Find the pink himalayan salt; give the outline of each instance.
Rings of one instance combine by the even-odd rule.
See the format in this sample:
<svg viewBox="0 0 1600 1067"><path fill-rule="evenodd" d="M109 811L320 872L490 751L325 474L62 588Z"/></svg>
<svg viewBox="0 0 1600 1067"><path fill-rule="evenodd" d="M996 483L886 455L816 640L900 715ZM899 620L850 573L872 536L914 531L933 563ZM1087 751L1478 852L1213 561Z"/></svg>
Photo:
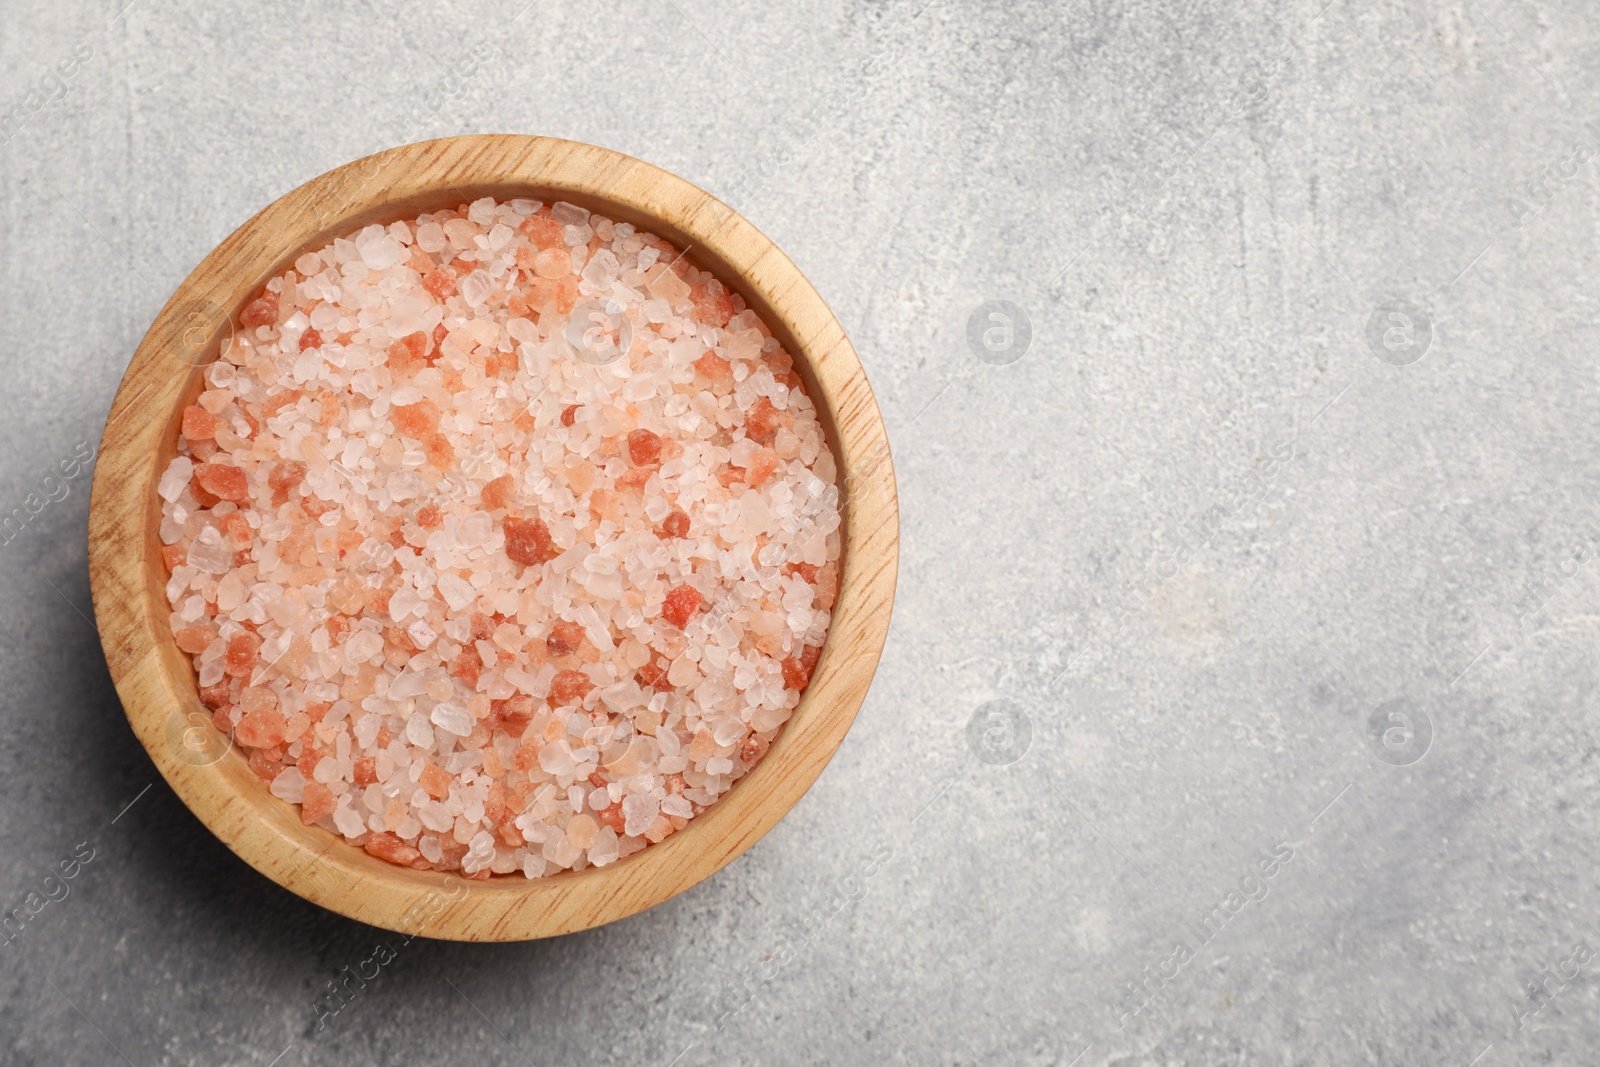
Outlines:
<svg viewBox="0 0 1600 1067"><path fill-rule="evenodd" d="M485 201L358 233L302 257L245 307L238 331L180 423L179 454L159 482L175 641L196 662L202 699L278 798L301 805L301 817L392 863L482 877L519 871L528 877L613 862L681 830L765 755L813 673L837 587L840 513L835 464L791 359L739 299L660 239L569 205ZM613 364L580 359L569 338L600 335L628 347Z"/></svg>

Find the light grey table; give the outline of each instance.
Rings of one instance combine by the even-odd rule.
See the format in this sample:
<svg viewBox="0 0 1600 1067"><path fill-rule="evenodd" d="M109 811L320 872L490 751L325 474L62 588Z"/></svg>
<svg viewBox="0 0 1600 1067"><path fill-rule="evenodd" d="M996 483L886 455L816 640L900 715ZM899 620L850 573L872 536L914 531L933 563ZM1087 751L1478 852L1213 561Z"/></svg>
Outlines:
<svg viewBox="0 0 1600 1067"><path fill-rule="evenodd" d="M1597 1038L1597 671L1600 436L1597 172L1600 108L1595 10L1578 0L1019 3L591 4L367 5L117 2L9 5L0 18L0 343L8 385L0 394L0 513L27 512L0 544L0 908L39 907L0 952L0 1059L9 1064L1054 1064L1058 1065L1594 1063ZM903 564L892 638L859 722L816 787L777 829L723 874L648 914L555 942L484 947L398 940L316 909L256 875L209 835L162 784L122 718L90 619L84 537L91 451L126 360L167 294L221 237L273 198L319 172L392 143L478 130L560 135L639 155L725 197L787 250L835 308L859 349L887 416L903 496ZM396 958L327 1019L314 1005L383 940Z"/></svg>

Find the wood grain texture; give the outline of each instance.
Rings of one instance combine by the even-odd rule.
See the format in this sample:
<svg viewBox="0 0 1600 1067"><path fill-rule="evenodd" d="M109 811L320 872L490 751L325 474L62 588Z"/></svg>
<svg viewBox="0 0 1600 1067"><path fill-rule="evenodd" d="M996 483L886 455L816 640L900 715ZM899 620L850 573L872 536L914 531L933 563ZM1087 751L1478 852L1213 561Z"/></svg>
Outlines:
<svg viewBox="0 0 1600 1067"><path fill-rule="evenodd" d="M300 896L353 919L409 934L473 941L524 940L581 930L629 916L679 894L726 865L773 827L814 781L839 746L864 698L887 635L898 561L898 510L888 443L877 405L853 348L817 292L774 244L726 205L676 176L610 150L555 139L487 134L423 142L379 153L320 176L274 202L222 242L177 289L139 345L112 405L97 463L89 523L89 558L94 607L110 671L133 729L170 785L214 834L259 871ZM202 373L246 299L302 253L374 221L387 222L486 196L567 200L645 228L690 249L690 258L742 293L791 353L823 420L838 462L845 497L841 583L830 631L811 684L768 756L714 806L667 840L608 867L529 881L518 875L479 880L394 867L299 819L297 809L272 797L235 748L216 756L194 748L211 728L198 698L194 670L171 638L159 550L157 480L175 452L179 413L201 389Z"/></svg>

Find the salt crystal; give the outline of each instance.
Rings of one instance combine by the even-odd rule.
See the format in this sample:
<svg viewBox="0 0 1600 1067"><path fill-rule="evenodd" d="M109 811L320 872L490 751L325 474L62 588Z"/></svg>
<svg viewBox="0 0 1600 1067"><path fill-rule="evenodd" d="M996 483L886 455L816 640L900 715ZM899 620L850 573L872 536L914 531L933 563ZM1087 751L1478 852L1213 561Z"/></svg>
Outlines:
<svg viewBox="0 0 1600 1067"><path fill-rule="evenodd" d="M482 270L475 270L461 279L459 285L459 290L463 299L469 307L475 308L484 305L493 289L493 283L486 272Z"/></svg>
<svg viewBox="0 0 1600 1067"><path fill-rule="evenodd" d="M435 706L430 717L432 723L440 728L458 736L466 736L471 733L474 725L474 719L465 709L451 703L442 703Z"/></svg>
<svg viewBox="0 0 1600 1067"><path fill-rule="evenodd" d="M419 649L426 649L431 646L438 636L436 632L422 619L417 619L407 627L407 633L414 645Z"/></svg>
<svg viewBox="0 0 1600 1067"><path fill-rule="evenodd" d="M187 560L190 566L194 567L205 573L220 575L228 573L232 569L234 551L222 545L221 533L214 527L208 526L190 545Z"/></svg>
<svg viewBox="0 0 1600 1067"><path fill-rule="evenodd" d="M165 502L174 502L188 486L194 469L194 464L187 456L178 455L169 463L158 485L158 494Z"/></svg>
<svg viewBox="0 0 1600 1067"><path fill-rule="evenodd" d="M625 822L624 832L630 836L640 836L650 827L659 813L659 802L648 794L630 794L622 800L622 811Z"/></svg>
<svg viewBox="0 0 1600 1067"><path fill-rule="evenodd" d="M297 768L291 767L285 769L274 777L270 785L270 791L276 797L289 803L301 803L305 781L301 772Z"/></svg>
<svg viewBox="0 0 1600 1067"><path fill-rule="evenodd" d="M441 252L446 246L446 239L442 227L435 223L429 222L418 226L416 232L416 244L419 249L430 254Z"/></svg>
<svg viewBox="0 0 1600 1067"><path fill-rule="evenodd" d="M590 210L561 200L552 204L551 213L555 220L564 225L581 225L587 223L591 216Z"/></svg>
<svg viewBox="0 0 1600 1067"><path fill-rule="evenodd" d="M372 225L360 232L355 240L356 248L364 264L371 270L382 271L400 262L403 257L400 245L380 226Z"/></svg>
<svg viewBox="0 0 1600 1067"><path fill-rule="evenodd" d="M370 661L383 651L384 642L382 636L369 630L360 630L351 637L344 647L346 661L354 666Z"/></svg>
<svg viewBox="0 0 1600 1067"><path fill-rule="evenodd" d="M434 736L432 727L427 717L420 714L413 714L406 724L404 735L407 741L421 749L430 750L434 747Z"/></svg>
<svg viewBox="0 0 1600 1067"><path fill-rule="evenodd" d="M468 582L454 574L444 573L439 576L437 586L451 612L460 612L475 600L475 592Z"/></svg>

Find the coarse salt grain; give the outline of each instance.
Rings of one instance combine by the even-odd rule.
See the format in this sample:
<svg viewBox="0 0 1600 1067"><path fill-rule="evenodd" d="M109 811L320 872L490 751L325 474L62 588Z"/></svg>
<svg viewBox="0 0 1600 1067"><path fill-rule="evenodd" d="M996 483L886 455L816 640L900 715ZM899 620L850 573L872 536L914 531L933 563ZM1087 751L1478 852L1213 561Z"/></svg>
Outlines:
<svg viewBox="0 0 1600 1067"><path fill-rule="evenodd" d="M743 301L665 242L571 204L484 200L359 232L300 257L251 304L182 424L178 450L157 483L174 634L196 663L205 701L279 799L302 806L302 817L389 861L480 876L520 871L526 878L615 862L673 834L715 802L768 751L814 671L836 596L840 541L836 464L791 360Z"/></svg>

